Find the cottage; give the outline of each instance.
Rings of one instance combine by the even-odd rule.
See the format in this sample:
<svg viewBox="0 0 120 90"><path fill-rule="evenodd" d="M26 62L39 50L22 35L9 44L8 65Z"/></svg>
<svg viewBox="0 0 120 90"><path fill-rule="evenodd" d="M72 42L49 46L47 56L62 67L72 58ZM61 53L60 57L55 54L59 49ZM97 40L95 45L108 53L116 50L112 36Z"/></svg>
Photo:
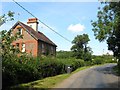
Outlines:
<svg viewBox="0 0 120 90"><path fill-rule="evenodd" d="M21 52L31 53L34 56L49 55L47 54L55 56L56 54L56 49L57 45L52 42L49 38L45 36L42 32L38 31L38 19L36 18L31 18L29 19L28 20L27 25L19 21L12 27L12 35L16 35L14 34L18 32L24 37L19 39L18 39L12 43L13 45L18 47Z"/></svg>

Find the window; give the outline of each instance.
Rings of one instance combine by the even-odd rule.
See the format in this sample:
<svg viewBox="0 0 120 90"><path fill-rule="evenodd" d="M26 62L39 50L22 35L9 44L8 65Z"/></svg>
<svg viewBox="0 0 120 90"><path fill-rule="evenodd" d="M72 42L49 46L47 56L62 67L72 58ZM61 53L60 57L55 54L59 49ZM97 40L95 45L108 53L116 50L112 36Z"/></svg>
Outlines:
<svg viewBox="0 0 120 90"><path fill-rule="evenodd" d="M19 43L16 43L16 47L19 48Z"/></svg>
<svg viewBox="0 0 120 90"><path fill-rule="evenodd" d="M22 34L22 28L18 28L18 31L21 36Z"/></svg>
<svg viewBox="0 0 120 90"><path fill-rule="evenodd" d="M42 53L45 53L45 47L43 43L42 44Z"/></svg>
<svg viewBox="0 0 120 90"><path fill-rule="evenodd" d="M22 52L25 52L25 44L23 42L22 47Z"/></svg>
<svg viewBox="0 0 120 90"><path fill-rule="evenodd" d="M51 54L53 54L54 50L53 46L51 46Z"/></svg>
<svg viewBox="0 0 120 90"><path fill-rule="evenodd" d="M13 36L13 32L11 32L11 36Z"/></svg>

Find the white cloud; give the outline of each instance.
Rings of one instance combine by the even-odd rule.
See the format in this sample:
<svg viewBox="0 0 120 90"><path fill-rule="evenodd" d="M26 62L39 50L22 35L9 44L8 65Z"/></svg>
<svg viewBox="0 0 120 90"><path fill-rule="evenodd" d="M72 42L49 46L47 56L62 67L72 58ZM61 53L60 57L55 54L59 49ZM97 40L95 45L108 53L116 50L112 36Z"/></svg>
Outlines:
<svg viewBox="0 0 120 90"><path fill-rule="evenodd" d="M76 32L80 32L84 30L85 28L85 26L79 23L80 24L74 24L76 25L71 24L68 28L69 31Z"/></svg>

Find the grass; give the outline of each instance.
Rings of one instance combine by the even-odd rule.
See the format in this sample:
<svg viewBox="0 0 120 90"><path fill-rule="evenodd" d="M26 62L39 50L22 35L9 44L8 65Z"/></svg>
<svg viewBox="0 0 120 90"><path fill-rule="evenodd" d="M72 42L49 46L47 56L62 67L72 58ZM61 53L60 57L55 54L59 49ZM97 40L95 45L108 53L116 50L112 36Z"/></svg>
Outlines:
<svg viewBox="0 0 120 90"><path fill-rule="evenodd" d="M120 76L120 71L118 66L115 66L113 69L115 73L119 76Z"/></svg>
<svg viewBox="0 0 120 90"><path fill-rule="evenodd" d="M72 72L73 73L67 74L63 74L51 77L44 78L44 79L31 82L17 85L18 86L14 86L11 88L23 88L21 89L26 88L39 88L40 89L41 88L45 90L53 87L61 82L66 79L73 74L77 73L77 72L91 67L93 66L83 66L85 67L81 67ZM99 64L101 65L92 65L95 66L100 66L104 64Z"/></svg>
<svg viewBox="0 0 120 90"><path fill-rule="evenodd" d="M63 74L51 77L44 78L44 79L31 82L17 85L18 86L14 86L11 88L41 88L46 89L44 88L48 89L46 88L52 88L53 87L57 84L61 82L73 74L79 71L89 68L91 66L85 66L87 67L83 67L79 68L71 73L69 74Z"/></svg>
<svg viewBox="0 0 120 90"><path fill-rule="evenodd" d="M55 82L60 82L65 79L68 75L69 74L61 74L63 75L58 75L53 77L49 77L41 80L39 80L32 82L24 84L19 85L18 87L28 87L31 88L29 87L34 88L51 88L57 83Z"/></svg>

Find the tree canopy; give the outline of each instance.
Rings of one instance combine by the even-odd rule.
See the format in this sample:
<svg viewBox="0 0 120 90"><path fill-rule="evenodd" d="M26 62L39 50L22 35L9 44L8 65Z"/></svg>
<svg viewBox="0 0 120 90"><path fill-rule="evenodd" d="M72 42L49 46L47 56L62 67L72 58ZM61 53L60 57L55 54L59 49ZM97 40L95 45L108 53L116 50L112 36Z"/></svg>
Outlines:
<svg viewBox="0 0 120 90"><path fill-rule="evenodd" d="M91 55L91 48L89 47L87 47L87 45L90 40L88 35L86 34L82 34L84 35L77 35L72 42L73 46L72 45L71 49L74 53L74 55L77 59L78 58L86 60L90 59L89 55L90 57ZM87 58L86 59L86 57L87 57ZM88 57L89 57L89 58L88 59Z"/></svg>
<svg viewBox="0 0 120 90"><path fill-rule="evenodd" d="M7 12L9 13L1 15L0 18L0 26L7 22L8 21L14 20L13 16L14 18L14 12L10 11Z"/></svg>
<svg viewBox="0 0 120 90"><path fill-rule="evenodd" d="M114 54L114 56L118 58L119 60L120 58L120 1L118 2L111 2L103 3L101 4L105 4L105 6L101 8L97 8L99 9L97 16L97 21L92 21L92 23L94 34L96 38L97 39L101 42L105 40L107 41L108 46L108 50L112 50Z"/></svg>
<svg viewBox="0 0 120 90"><path fill-rule="evenodd" d="M18 48L14 47L11 43L17 39L20 38L22 38L22 35L18 34L20 33L16 33L13 37L11 34L11 31L13 30L6 31L8 30L1 30L0 33L0 37L1 41L0 46L1 47L0 50L0 55L2 56L2 60L6 60L4 59L8 57L12 54L14 55L19 53L20 52ZM13 18L14 16L14 12L9 11L8 13L1 16L0 17L0 26L9 21L14 20Z"/></svg>

